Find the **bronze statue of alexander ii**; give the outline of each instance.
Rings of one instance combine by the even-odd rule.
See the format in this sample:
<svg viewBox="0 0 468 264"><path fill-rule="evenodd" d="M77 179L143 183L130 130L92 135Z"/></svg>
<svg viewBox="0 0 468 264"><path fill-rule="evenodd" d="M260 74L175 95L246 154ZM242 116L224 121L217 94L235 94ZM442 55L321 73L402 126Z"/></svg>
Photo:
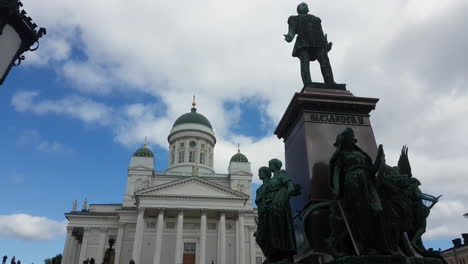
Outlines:
<svg viewBox="0 0 468 264"><path fill-rule="evenodd" d="M316 60L319 62L324 81L327 84L335 84L333 76L332 70L328 56L328 53L331 49L332 43L327 41L327 36L323 31L320 18L310 14L308 14L309 10L307 4L304 2L298 5L297 10L298 15L294 16L290 16L288 20L289 28L288 34L284 35L286 41L291 43L295 36L298 35L293 51L292 56L300 58L301 72L301 76L305 87L309 86L312 83L309 66L310 62Z"/></svg>

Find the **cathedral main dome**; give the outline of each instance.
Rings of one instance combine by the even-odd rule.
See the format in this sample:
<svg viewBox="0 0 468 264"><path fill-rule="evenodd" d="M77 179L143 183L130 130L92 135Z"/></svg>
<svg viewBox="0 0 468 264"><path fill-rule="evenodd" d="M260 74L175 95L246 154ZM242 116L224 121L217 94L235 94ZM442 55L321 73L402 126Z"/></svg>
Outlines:
<svg viewBox="0 0 468 264"><path fill-rule="evenodd" d="M191 111L182 115L176 119L168 136L169 150L169 166L167 171L171 173L179 173L186 175L205 174L209 175L214 173L213 167L214 155L214 150L216 142L216 138L210 121L203 115L197 112L195 100L193 100Z"/></svg>
<svg viewBox="0 0 468 264"><path fill-rule="evenodd" d="M212 129L212 125L211 124L207 118L201 114L197 113L196 109L194 106L192 109L191 107L191 112L184 114L177 119L174 124L173 127L184 124L198 124L206 126Z"/></svg>

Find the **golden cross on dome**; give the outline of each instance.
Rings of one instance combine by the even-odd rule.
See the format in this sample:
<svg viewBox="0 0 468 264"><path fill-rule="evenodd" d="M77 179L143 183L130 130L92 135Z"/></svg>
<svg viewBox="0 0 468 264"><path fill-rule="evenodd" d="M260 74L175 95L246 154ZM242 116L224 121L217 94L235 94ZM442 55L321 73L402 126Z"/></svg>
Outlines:
<svg viewBox="0 0 468 264"><path fill-rule="evenodd" d="M238 149L238 153L240 153L240 144L237 144Z"/></svg>
<svg viewBox="0 0 468 264"><path fill-rule="evenodd" d="M195 94L193 97L193 100L192 105L194 109L196 105L195 96Z"/></svg>
<svg viewBox="0 0 468 264"><path fill-rule="evenodd" d="M148 142L147 137L148 136L145 136L145 140L144 147L146 147Z"/></svg>

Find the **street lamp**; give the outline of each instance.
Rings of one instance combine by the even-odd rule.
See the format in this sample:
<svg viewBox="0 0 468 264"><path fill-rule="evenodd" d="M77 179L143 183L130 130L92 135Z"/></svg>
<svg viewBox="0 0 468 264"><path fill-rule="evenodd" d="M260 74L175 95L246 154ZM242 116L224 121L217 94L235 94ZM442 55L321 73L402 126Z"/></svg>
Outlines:
<svg viewBox="0 0 468 264"><path fill-rule="evenodd" d="M20 0L0 0L0 85L4 82L12 66L17 66L26 58L22 54L27 51L35 51L39 46L39 38L46 34L46 28L39 28L36 32L37 24L33 23L31 18L27 16L25 10L20 10L23 6Z"/></svg>

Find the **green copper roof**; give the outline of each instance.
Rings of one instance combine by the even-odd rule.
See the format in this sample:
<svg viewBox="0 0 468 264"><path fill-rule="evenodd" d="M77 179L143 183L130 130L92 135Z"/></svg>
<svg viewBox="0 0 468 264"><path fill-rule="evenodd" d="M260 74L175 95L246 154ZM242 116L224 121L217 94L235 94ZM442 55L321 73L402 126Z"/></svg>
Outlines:
<svg viewBox="0 0 468 264"><path fill-rule="evenodd" d="M196 108L191 108L191 112L184 114L177 119L174 124L173 127L179 125L188 123L192 123L204 125L212 129L211 123L209 121L206 117L196 112Z"/></svg>
<svg viewBox="0 0 468 264"><path fill-rule="evenodd" d="M239 152L240 153L238 153L233 156L232 157L230 161L233 162L248 162L248 161L247 157L243 154Z"/></svg>
<svg viewBox="0 0 468 264"><path fill-rule="evenodd" d="M148 147L147 149L146 143L142 148L138 149L133 155L133 156L138 157L154 157L153 153Z"/></svg>

